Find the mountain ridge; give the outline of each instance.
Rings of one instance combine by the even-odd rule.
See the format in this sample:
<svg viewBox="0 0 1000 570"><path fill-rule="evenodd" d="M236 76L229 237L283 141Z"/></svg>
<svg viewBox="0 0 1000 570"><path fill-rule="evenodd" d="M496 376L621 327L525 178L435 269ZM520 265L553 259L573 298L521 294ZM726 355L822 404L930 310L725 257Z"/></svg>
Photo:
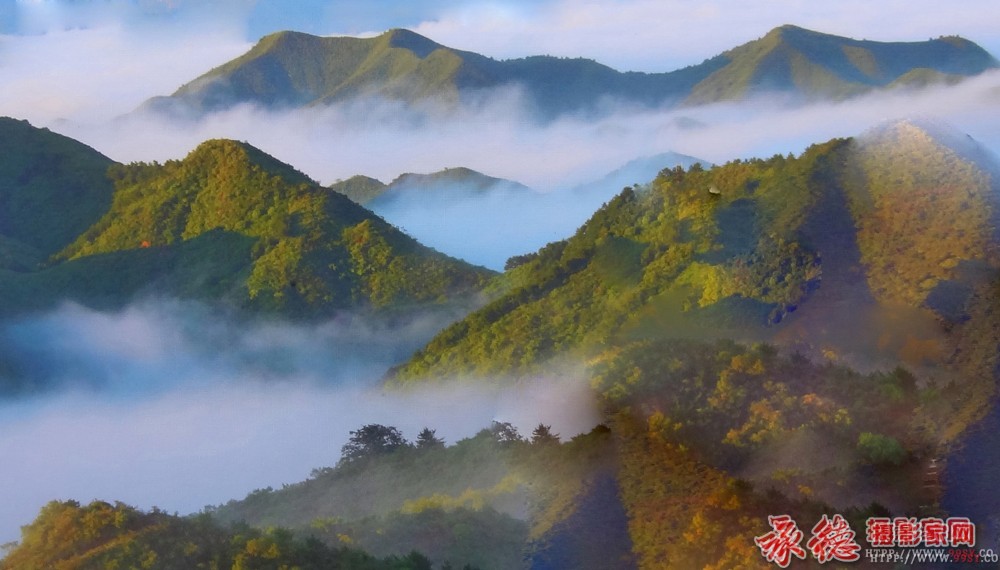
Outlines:
<svg viewBox="0 0 1000 570"><path fill-rule="evenodd" d="M141 107L187 116L221 110L238 103L254 103L270 108L289 108L328 104L362 96L376 96L408 103L431 100L451 106L494 89L519 86L527 101L542 117L551 118L567 112L598 112L603 100L619 100L651 107L682 104L691 105L737 100L764 93L783 92L806 100L846 98L899 82L910 85L956 80L998 67L998 61L975 43L953 35L921 42L881 42L850 39L787 25L775 28L762 37L685 68L661 73L621 72L592 60L539 55L501 61L442 45L412 31L395 28L373 38L323 37L288 31L267 35L245 54L183 85L171 96L151 99Z"/></svg>

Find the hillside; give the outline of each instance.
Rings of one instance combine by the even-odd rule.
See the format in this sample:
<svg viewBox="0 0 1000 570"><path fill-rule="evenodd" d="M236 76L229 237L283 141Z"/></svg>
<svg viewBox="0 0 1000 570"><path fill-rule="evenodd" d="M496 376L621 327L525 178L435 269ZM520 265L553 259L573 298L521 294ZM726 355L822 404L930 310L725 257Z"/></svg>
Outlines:
<svg viewBox="0 0 1000 570"><path fill-rule="evenodd" d="M343 100L362 95L373 95L407 101L426 99L457 102L460 89L493 87L496 62L476 54L445 48L422 36L406 30L391 30L375 38L318 37L296 32L280 32L264 37L247 53L182 86L169 98L153 98L146 105L158 110L186 113L199 113L222 109L241 102L254 102L272 108L292 107Z"/></svg>
<svg viewBox="0 0 1000 570"><path fill-rule="evenodd" d="M977 45L960 37L945 37L921 42L891 43L857 40L815 32L792 26L782 26L755 40L684 69L661 73L621 72L591 60L537 56L502 61L447 47L408 30L391 30L373 38L317 37L295 32L281 32L264 37L249 52L185 84L169 97L157 97L144 104L145 109L191 117L249 102L269 108L288 108L326 104L369 95L409 103L432 101L452 105L482 97L486 91L517 86L543 119L569 112L596 111L610 99L651 107L741 100L751 95L774 91L805 99L839 99L886 86L918 86L938 82L951 82L997 67L996 59Z"/></svg>
<svg viewBox="0 0 1000 570"><path fill-rule="evenodd" d="M321 313L340 308L369 306L382 309L438 301L451 294L471 293L490 273L449 258L423 246L341 195L320 187L300 173L247 144L224 140L204 142L183 160L157 164L140 164L114 167L111 172L116 188L110 211L57 255L57 259L78 262L100 255L118 255L131 250L172 250L215 231L231 236L220 241L245 243L241 254L230 261L233 271L227 277L236 290L221 293L242 305L289 312L317 311ZM200 257L226 254L202 251Z"/></svg>
<svg viewBox="0 0 1000 570"><path fill-rule="evenodd" d="M376 179L362 175L356 175L344 180L340 180L329 186L330 190L342 194L358 204L364 205L385 192L387 185Z"/></svg>
<svg viewBox="0 0 1000 570"><path fill-rule="evenodd" d="M649 334L716 336L783 341L815 355L830 348L869 366L883 358L895 361L900 356L877 348L895 344L841 333L860 323L842 323L818 337L812 327L837 304L852 303L887 310L894 316L864 326L896 338L904 331L883 329L896 318L913 325L947 320L955 327L967 326L968 304L980 298L974 293L994 264L993 197L988 169L944 146L917 124L901 122L852 140L838 140L812 147L799 158L738 161L708 170L698 167L664 171L650 186L629 188L596 213L572 238L551 244L525 259L507 278L520 286L447 330L398 372L398 378L415 378L426 372L461 375L530 370L552 356L569 351L591 351Z"/></svg>
<svg viewBox="0 0 1000 570"><path fill-rule="evenodd" d="M368 455L315 471L311 479L281 488L256 490L244 499L206 510L221 524L245 523L261 529L277 525L313 534L329 543L348 542L379 556L400 555L415 549L436 562L447 560L500 570L523 568L526 557L540 561L576 561L554 567L595 568L619 567L611 562L629 555L629 541L623 513L615 518L615 483L608 473L613 473L616 457L612 435L604 426L560 444L557 436L533 434L529 441L508 424L497 423L472 437L447 445L443 442L407 446ZM600 552L585 545L602 536Z"/></svg>
<svg viewBox="0 0 1000 570"><path fill-rule="evenodd" d="M340 309L370 309L393 312L475 294L492 273L448 257L422 245L367 210L251 146L226 139L205 142L183 159L160 164L116 164L77 142L15 120L0 122L0 143L9 148L0 167L0 315L50 308L67 299L102 308L120 307L140 295L162 295L221 302L234 307L290 315L319 317Z"/></svg>
<svg viewBox="0 0 1000 570"><path fill-rule="evenodd" d="M932 467L961 457L961 436L994 402L1000 310L996 296L1000 218L995 158L969 138L932 123L898 121L857 136L814 145L797 157L740 160L706 169L699 164L663 170L651 184L628 187L597 211L573 236L518 258L494 285L496 300L447 328L389 375L390 386L407 387L454 378L461 382L528 382L539 373L566 373L591 386L603 424L564 443L541 425L529 441L505 423L450 445L431 438L345 455L336 466L316 470L310 479L211 508L194 522L211 529L240 528L237 538L208 529L203 536L228 536L225 557L240 552L322 553L351 546L385 558L417 549L438 565L451 561L492 568L767 568L752 540L768 531L767 516L786 512L806 528L823 514L842 513L865 545L864 522L870 516L942 516L948 489L927 483ZM488 275L426 250L346 198L243 143L210 140L179 162L111 167L116 191L108 214L58 254L55 266L20 277L104 290L86 264L107 263L101 274L128 288L134 276L162 271L157 281L195 287L213 283L217 297L279 310L313 306L330 309L346 299L377 307L436 300L426 290L397 290L385 306L375 294L410 275L426 260L446 266L444 287L472 288ZM85 518L77 504L55 504L30 526L15 553L30 560L95 559L205 552L183 529L166 536L127 525L148 516L96 503ZM93 541L37 539L63 511L67 530L86 523L101 527ZM994 472L971 469L952 486L992 484ZM123 511L127 536L100 524L115 509ZM313 299L299 281L329 288L330 298ZM16 280L25 299L44 286ZM156 526L160 533L183 523L171 519ZM346 264L352 274L324 273ZM277 525L292 531L263 531Z"/></svg>
<svg viewBox="0 0 1000 570"><path fill-rule="evenodd" d="M21 271L34 269L50 255L65 247L104 213L110 204L113 187L105 173L113 161L91 148L45 129L36 129L26 122L10 118L0 118L0 268Z"/></svg>
<svg viewBox="0 0 1000 570"><path fill-rule="evenodd" d="M731 567L735 561L757 556L752 545L768 513L789 512L807 520L821 512L843 512L857 529L871 513L939 513L940 492L924 484L929 462L946 460L958 448L957 437L989 410L995 394L997 329L998 214L993 159L972 141L931 125L904 121L885 125L858 137L813 146L800 156L737 161L707 170L697 167L664 171L650 186L627 188L570 237L525 257L505 275L508 293L445 330L389 377L397 385L451 377L471 382L513 375L524 379L562 363L583 360L617 444L620 465L614 474L640 568Z"/></svg>

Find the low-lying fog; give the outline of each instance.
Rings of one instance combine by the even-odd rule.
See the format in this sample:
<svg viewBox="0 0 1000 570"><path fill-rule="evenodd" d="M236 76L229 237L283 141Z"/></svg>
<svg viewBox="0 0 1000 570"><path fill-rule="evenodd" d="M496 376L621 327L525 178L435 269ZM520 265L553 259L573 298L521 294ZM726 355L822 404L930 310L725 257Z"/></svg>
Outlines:
<svg viewBox="0 0 1000 570"><path fill-rule="evenodd" d="M400 324L344 317L320 325L235 321L196 304L150 300L116 313L101 313L70 304L49 314L2 325L2 342L30 383L34 393L0 400L0 505L0 543L19 539L19 526L32 521L41 506L52 499L118 500L144 508L157 506L170 512L188 513L243 496L254 489L302 481L313 468L334 465L350 431L370 422L396 426L412 441L425 425L452 443L489 426L493 419L512 422L526 435L541 421L567 437L588 430L598 422L585 385L574 372L502 389L503 382L436 386L403 391L382 391L379 381L387 368L410 354L454 315L427 314Z"/></svg>

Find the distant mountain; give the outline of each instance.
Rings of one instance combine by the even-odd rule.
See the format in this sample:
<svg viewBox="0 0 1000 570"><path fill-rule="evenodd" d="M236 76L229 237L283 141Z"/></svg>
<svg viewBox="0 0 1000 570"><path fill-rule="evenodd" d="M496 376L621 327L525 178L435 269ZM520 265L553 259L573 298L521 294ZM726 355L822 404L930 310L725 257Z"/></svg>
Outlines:
<svg viewBox="0 0 1000 570"><path fill-rule="evenodd" d="M0 179L0 189L32 188L40 193L28 198L8 191L9 201L20 214L13 229L0 245L12 251L23 239L47 265L30 272L0 269L1 313L43 308L65 298L100 307L120 306L140 293L173 295L208 300L222 300L234 306L299 315L323 315L342 308L392 310L474 293L492 274L429 249L345 197L318 185L296 170L249 145L224 139L203 143L183 160L161 164L116 164L90 151L82 168L65 156L45 149L22 160L57 180L61 176L77 185L63 197L61 186L46 183L41 190L16 184L32 178L15 170ZM19 124L25 138L53 139L81 152L67 139ZM51 208L35 202L53 196ZM75 167L76 178L59 169Z"/></svg>
<svg viewBox="0 0 1000 570"><path fill-rule="evenodd" d="M264 37L249 52L180 87L172 96L150 99L143 107L182 116L194 116L250 102L269 108L290 108L325 104L369 95L411 103L428 99L450 104L473 99L498 88L518 86L543 118L580 110L596 111L608 98L648 106L707 103L741 99L750 95L774 91L805 99L839 99L883 87L948 82L998 67L995 58L974 43L956 36L906 44L862 41L814 32L793 26L781 26L760 38L690 67L665 73L620 72L590 60L537 56L501 61L444 46L413 32L396 28L374 38L318 37L296 32L281 32Z"/></svg>
<svg viewBox="0 0 1000 570"><path fill-rule="evenodd" d="M26 122L10 118L0 118L0 269L33 270L49 256L64 248L104 213L110 205L113 187L106 174L113 161L83 144L45 129L36 129Z"/></svg>
<svg viewBox="0 0 1000 570"><path fill-rule="evenodd" d="M535 190L513 181L488 176L466 168L451 168L430 174L403 174L387 185L370 178L358 176L330 185L331 189L344 193L424 243L448 254L499 271L510 258L530 252L547 243L567 237L597 209L625 186L649 182L664 168L708 162L675 153L663 153L658 155L634 160L597 179L581 185L544 192Z"/></svg>
<svg viewBox="0 0 1000 570"><path fill-rule="evenodd" d="M433 194L440 198L440 194L453 195L457 198L471 194L480 194L491 191L530 191L529 188L519 183L489 176L464 167L446 169L430 174L404 173L387 185L375 179L359 175L331 185L330 189L343 194L357 203L371 208L397 198L406 197L419 200L421 195Z"/></svg>
<svg viewBox="0 0 1000 570"><path fill-rule="evenodd" d="M954 36L919 42L880 42L845 38L787 25L773 30L761 38L723 53L715 59L725 62L720 68L698 82L684 101L690 105L740 99L757 94L773 92L786 93L807 99L840 99L883 87L904 85L920 86L932 83L944 83L981 73L998 65L994 57L973 42Z"/></svg>
<svg viewBox="0 0 1000 570"><path fill-rule="evenodd" d="M349 198L357 204L364 205L385 192L387 188L386 184L376 179L362 175L356 175L344 180L340 180L329 186L330 189Z"/></svg>
<svg viewBox="0 0 1000 570"><path fill-rule="evenodd" d="M663 169L670 169L680 166L687 168L699 163L704 167L712 166L709 161L695 157L674 152L666 152L650 156L645 156L633 159L622 165L598 179L574 187L572 191L578 195L586 196L598 193L603 203L614 196L609 191L616 191L626 186L650 183ZM592 210L597 209L598 202Z"/></svg>

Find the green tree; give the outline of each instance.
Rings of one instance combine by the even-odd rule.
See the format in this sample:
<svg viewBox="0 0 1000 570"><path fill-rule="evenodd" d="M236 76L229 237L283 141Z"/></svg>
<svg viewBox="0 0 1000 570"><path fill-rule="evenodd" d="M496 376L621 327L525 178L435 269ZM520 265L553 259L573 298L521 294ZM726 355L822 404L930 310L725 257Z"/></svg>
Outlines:
<svg viewBox="0 0 1000 570"><path fill-rule="evenodd" d="M346 463L375 456L387 454L410 445L397 428L378 424L369 424L350 432L351 436L348 442L341 448L341 463Z"/></svg>
<svg viewBox="0 0 1000 570"><path fill-rule="evenodd" d="M859 435L858 444L858 450L864 460L875 465L900 465L906 457L906 451L896 439L890 436L868 432L863 432Z"/></svg>
<svg viewBox="0 0 1000 570"><path fill-rule="evenodd" d="M558 444L560 440L559 438L559 434L553 434L551 431L551 425L545 425L539 422L539 425L533 430L531 440L532 444Z"/></svg>
<svg viewBox="0 0 1000 570"><path fill-rule="evenodd" d="M436 437L436 430L432 430L429 428L425 427L418 435L414 445L419 449L431 449L444 447L444 439Z"/></svg>
<svg viewBox="0 0 1000 570"><path fill-rule="evenodd" d="M524 439L519 433L515 426L508 422L501 422L493 421L491 429L494 439L498 444L507 445L524 441Z"/></svg>

